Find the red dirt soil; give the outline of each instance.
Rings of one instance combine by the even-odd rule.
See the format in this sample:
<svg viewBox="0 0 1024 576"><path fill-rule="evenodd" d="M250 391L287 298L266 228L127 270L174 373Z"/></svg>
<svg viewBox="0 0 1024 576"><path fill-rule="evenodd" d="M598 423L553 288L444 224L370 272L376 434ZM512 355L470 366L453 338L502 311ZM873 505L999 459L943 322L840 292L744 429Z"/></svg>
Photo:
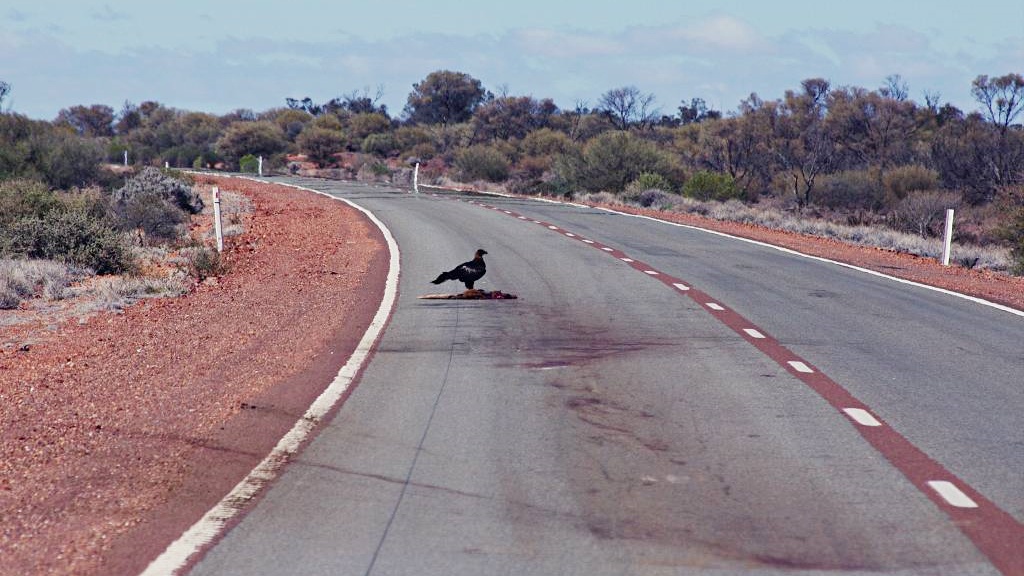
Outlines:
<svg viewBox="0 0 1024 576"><path fill-rule="evenodd" d="M331 380L351 352L381 302L388 256L382 235L360 212L329 198L284 187L225 178L203 178L203 183L246 194L255 204L243 235L228 239L224 254L231 270L215 282L203 283L185 297L144 301L119 314L99 313L83 324L67 321L54 331L38 325L0 326L0 339L9 344L0 353L0 531L0 574L134 574L235 485L273 446ZM33 342L26 352L18 342Z"/></svg>

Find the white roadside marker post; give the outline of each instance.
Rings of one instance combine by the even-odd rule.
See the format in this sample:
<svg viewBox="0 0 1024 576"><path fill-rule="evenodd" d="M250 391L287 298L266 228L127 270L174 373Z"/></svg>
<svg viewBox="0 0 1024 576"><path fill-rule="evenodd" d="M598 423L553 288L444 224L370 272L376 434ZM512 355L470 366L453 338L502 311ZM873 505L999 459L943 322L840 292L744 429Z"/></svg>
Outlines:
<svg viewBox="0 0 1024 576"><path fill-rule="evenodd" d="M414 193L418 193L418 178L419 164L417 161L414 168L413 180L414 188Z"/></svg>
<svg viewBox="0 0 1024 576"><path fill-rule="evenodd" d="M169 169L169 161L165 161L165 169Z"/></svg>
<svg viewBox="0 0 1024 576"><path fill-rule="evenodd" d="M123 158L124 156L123 164L126 168L128 165L128 152L126 148L123 152Z"/></svg>
<svg viewBox="0 0 1024 576"><path fill-rule="evenodd" d="M951 245L953 229L954 209L947 209L946 214L942 259L942 266L950 266L950 261Z"/></svg>
<svg viewBox="0 0 1024 576"><path fill-rule="evenodd" d="M262 155L258 157L258 176L261 177L263 176L263 159Z"/></svg>
<svg viewBox="0 0 1024 576"><path fill-rule="evenodd" d="M215 233L217 244L217 250L219 253L223 251L223 236L221 218L221 204L219 188L215 186L212 190L214 209L214 219Z"/></svg>

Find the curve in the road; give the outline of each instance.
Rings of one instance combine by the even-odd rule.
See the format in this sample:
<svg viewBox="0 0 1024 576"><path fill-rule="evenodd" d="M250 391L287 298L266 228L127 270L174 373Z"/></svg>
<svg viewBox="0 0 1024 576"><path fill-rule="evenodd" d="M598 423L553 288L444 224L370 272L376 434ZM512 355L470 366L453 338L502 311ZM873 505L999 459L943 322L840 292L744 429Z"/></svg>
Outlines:
<svg viewBox="0 0 1024 576"><path fill-rule="evenodd" d="M597 249L664 284L680 295L689 297L720 321L813 390L839 412L851 420L860 434L914 485L950 517L956 525L1001 572L1008 575L1024 574L1024 526L1012 516L926 454L898 432L889 426L866 405L841 386L808 362L791 351L766 332L709 295L691 286L682 279L674 277L630 256L624 252L545 221L529 218L517 212L474 200L455 198L460 201L505 214L519 220L541 226L553 232ZM1018 311L995 305L1018 314Z"/></svg>
<svg viewBox="0 0 1024 576"><path fill-rule="evenodd" d="M382 301L370 324L352 355L327 387L268 455L214 507L175 541L143 571L142 576L158 576L175 574L196 560L200 552L217 540L229 525L260 490L275 478L291 455L299 450L319 423L352 392L352 385L370 357L391 315L397 299L400 255L397 243L389 229L371 212L349 200L304 187L281 183L283 185L318 194L343 202L362 212L383 233L389 252L389 265Z"/></svg>

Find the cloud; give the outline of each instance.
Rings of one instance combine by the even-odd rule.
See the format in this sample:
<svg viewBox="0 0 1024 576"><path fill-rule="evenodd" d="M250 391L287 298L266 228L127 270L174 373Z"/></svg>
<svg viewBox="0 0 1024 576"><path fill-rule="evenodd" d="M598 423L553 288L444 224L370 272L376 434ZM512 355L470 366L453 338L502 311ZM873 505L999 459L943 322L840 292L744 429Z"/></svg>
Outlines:
<svg viewBox="0 0 1024 576"><path fill-rule="evenodd" d="M367 87L385 86L384 103L395 113L401 110L412 85L436 69L450 69L472 74L492 90L507 84L511 93L553 98L562 108L572 108L576 101L594 101L610 88L631 85L655 94L663 110L672 111L681 100L700 96L718 110L731 111L753 91L768 100L777 98L806 78L822 76L836 84L878 88L888 74L901 73L917 99L924 89L942 92L955 106L971 108L970 83L977 74L1005 74L1024 58L1021 39L990 42L987 56L944 51L940 41L907 27L881 26L862 32L807 28L773 36L760 34L754 25L734 17L715 15L689 23L629 28L617 32L524 28L497 35L409 34L372 41L349 34L326 41L286 41L255 37L228 37L186 49L130 48L115 55L77 49L60 35L43 32L14 34L0 26L0 44L5 54L4 78L14 86L14 111L52 120L60 109L77 104L104 103L118 108L123 101L156 100L180 109L222 113L238 108L265 109L284 105L284 97L310 97L319 102Z"/></svg>
<svg viewBox="0 0 1024 576"><path fill-rule="evenodd" d="M128 16L121 12L116 11L105 3L101 8L92 11L90 15L94 20L110 22L129 20Z"/></svg>
<svg viewBox="0 0 1024 576"><path fill-rule="evenodd" d="M29 17L27 13L18 10L14 8L12 8L7 11L5 18L13 22L24 22L28 21Z"/></svg>

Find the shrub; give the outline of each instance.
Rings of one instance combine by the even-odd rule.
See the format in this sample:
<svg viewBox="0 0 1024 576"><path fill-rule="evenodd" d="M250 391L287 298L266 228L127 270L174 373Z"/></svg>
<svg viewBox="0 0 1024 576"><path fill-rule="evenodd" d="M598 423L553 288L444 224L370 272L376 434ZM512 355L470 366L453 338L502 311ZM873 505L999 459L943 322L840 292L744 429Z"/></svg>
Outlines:
<svg viewBox="0 0 1024 576"><path fill-rule="evenodd" d="M31 180L10 180L0 182L0 227L8 225L20 219L33 217L40 218L50 211L61 207L61 203L57 194L53 192L43 183Z"/></svg>
<svg viewBox="0 0 1024 576"><path fill-rule="evenodd" d="M894 211L894 218L897 229L918 234L922 237L936 236L937 232L931 227L944 221L945 209L958 207L962 201L961 195L953 192L937 190L919 191L910 193L898 203Z"/></svg>
<svg viewBox="0 0 1024 576"><path fill-rule="evenodd" d="M221 276L227 272L229 268L227 262L223 259L221 254L214 249L204 245L199 245L186 250L186 256L188 272L198 280L202 281L209 277Z"/></svg>
<svg viewBox="0 0 1024 576"><path fill-rule="evenodd" d="M653 143L642 139L628 132L613 131L600 134L588 142L580 153L572 150L560 157L556 164L556 169L561 177L571 186L575 186L588 191L600 191L621 192L627 184L646 172L660 174L667 177L673 173L673 167L666 153Z"/></svg>
<svg viewBox="0 0 1024 576"><path fill-rule="evenodd" d="M458 171L460 179L464 181L483 180L491 182L500 182L505 180L509 177L510 165L508 158L498 150L490 146L480 145L475 145L458 152L454 163Z"/></svg>
<svg viewBox="0 0 1024 576"><path fill-rule="evenodd" d="M821 179L816 198L816 203L831 208L839 208L877 210L884 205L884 191L876 177L869 172L859 170L857 171L846 171L826 176Z"/></svg>
<svg viewBox="0 0 1024 576"><path fill-rule="evenodd" d="M1009 244L1011 261L1011 270L1013 274L1024 276L1024 208L1019 208L1008 224L1001 229L1000 234Z"/></svg>
<svg viewBox="0 0 1024 576"><path fill-rule="evenodd" d="M47 260L24 260L0 259L0 309L12 309L17 307L22 300L38 295L50 300L61 300L69 295L68 287L73 283L90 275L88 270L81 268Z"/></svg>
<svg viewBox="0 0 1024 576"><path fill-rule="evenodd" d="M303 131L298 137L296 141L299 151L306 155L308 159L321 168L325 167L333 163L334 155L345 150L346 144L346 138L341 131L313 126Z"/></svg>
<svg viewBox="0 0 1024 576"><path fill-rule="evenodd" d="M883 176L883 185L891 200L902 200L908 193L916 191L934 190L939 188L940 180L938 172L919 165L906 165L893 168Z"/></svg>
<svg viewBox="0 0 1024 576"><path fill-rule="evenodd" d="M243 173L250 173L254 174L258 172L259 168L259 161L257 157L251 154L246 154L239 159L239 171Z"/></svg>
<svg viewBox="0 0 1024 576"><path fill-rule="evenodd" d="M705 201L713 200L723 201L740 198L743 192L737 188L733 179L730 175L711 171L699 171L685 182L682 191L684 196Z"/></svg>
<svg viewBox="0 0 1024 576"><path fill-rule="evenodd" d="M133 269L133 257L129 246L123 235L104 219L97 219L82 209L53 210L41 218L28 218L20 220L11 227L11 241L8 247L9 253L24 257L54 260L89 268L100 274L125 272Z"/></svg>
<svg viewBox="0 0 1024 576"><path fill-rule="evenodd" d="M180 237L183 231L181 224L185 222L186 218L185 213L177 207L168 203L155 193L147 192L130 197L118 206L118 212L121 218L123 228L129 230L142 230L147 240L157 240L163 242L173 241Z"/></svg>
<svg viewBox="0 0 1024 576"><path fill-rule="evenodd" d="M145 167L138 174L128 180L125 185L112 194L112 201L119 205L135 195L152 194L185 212L196 214L202 211L204 204L202 198L193 188L191 183L180 177L176 177L176 172L167 172L151 167Z"/></svg>
<svg viewBox="0 0 1024 576"><path fill-rule="evenodd" d="M364 138L361 145L362 152L379 156L384 157L390 156L398 151L398 142L395 136L390 133L383 133L379 134L371 134Z"/></svg>
<svg viewBox="0 0 1024 576"><path fill-rule="evenodd" d="M104 151L98 142L59 132L33 141L34 154L40 174L47 184L56 189L67 189L84 186L95 182L100 175L100 165L104 156Z"/></svg>

